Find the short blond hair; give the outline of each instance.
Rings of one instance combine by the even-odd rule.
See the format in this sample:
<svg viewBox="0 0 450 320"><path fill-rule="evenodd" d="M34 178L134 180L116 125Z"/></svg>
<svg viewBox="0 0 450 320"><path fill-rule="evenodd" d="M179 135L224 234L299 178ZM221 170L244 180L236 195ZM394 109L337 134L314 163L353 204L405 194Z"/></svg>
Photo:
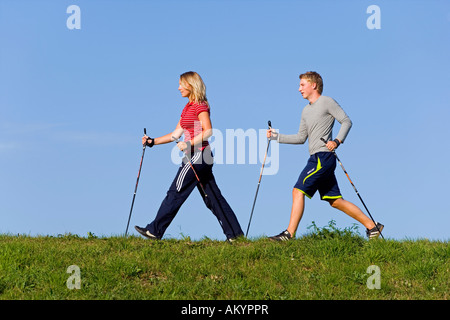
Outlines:
<svg viewBox="0 0 450 320"><path fill-rule="evenodd" d="M206 87L201 77L198 73L192 71L188 71L180 75L180 80L182 84L186 87L186 89L190 90L189 101L200 103L204 102L209 105L207 101L206 92Z"/></svg>
<svg viewBox="0 0 450 320"><path fill-rule="evenodd" d="M303 74L300 74L299 78L302 79L304 79L311 83L316 83L316 89L318 90L319 94L322 94L323 90L323 80L319 73L312 71L310 71Z"/></svg>

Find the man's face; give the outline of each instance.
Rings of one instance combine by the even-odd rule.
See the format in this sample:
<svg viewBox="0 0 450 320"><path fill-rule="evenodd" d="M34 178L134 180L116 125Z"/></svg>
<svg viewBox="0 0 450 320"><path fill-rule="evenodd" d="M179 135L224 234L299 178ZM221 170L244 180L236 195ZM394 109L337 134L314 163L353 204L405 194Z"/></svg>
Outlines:
<svg viewBox="0 0 450 320"><path fill-rule="evenodd" d="M309 81L305 79L301 79L300 82L299 91L302 95L304 99L308 99L314 91L316 87L316 85L314 82L313 84L309 82Z"/></svg>

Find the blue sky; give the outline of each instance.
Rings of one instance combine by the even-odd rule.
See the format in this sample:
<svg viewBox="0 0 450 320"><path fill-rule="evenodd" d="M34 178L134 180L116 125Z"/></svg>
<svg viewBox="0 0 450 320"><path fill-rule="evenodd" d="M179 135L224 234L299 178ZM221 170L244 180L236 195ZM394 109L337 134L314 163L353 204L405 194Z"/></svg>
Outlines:
<svg viewBox="0 0 450 320"><path fill-rule="evenodd" d="M324 94L337 100L354 122L345 144L338 149L338 154L374 218L385 224L385 238L448 240L450 219L446 201L450 176L447 161L450 155L445 141L449 133L450 33L450 3L446 1L217 1L76 1L35 1L1 0L0 6L0 233L39 235L77 234L85 237L89 231L98 236L120 235L125 231L142 150L140 140L145 126L150 136L160 136L173 131L186 101L177 91L179 74L191 70L197 71L206 83L213 127L223 133L228 129L265 129L268 119L282 133L297 133L302 108L308 103L298 92L299 74L313 69L324 77ZM263 175L249 236L254 237L277 234L286 228L289 220L292 188L309 155L307 145L279 145L279 168L276 175ZM133 225L145 225L152 220L178 168L171 160L172 144L147 149L130 225L130 234L136 234ZM262 164L215 164L214 171L218 185L234 210L245 233ZM166 232L166 237L179 237L225 239L218 222L204 205L199 194L194 191ZM356 222L316 197L306 202L306 209L297 234L301 236L314 221L320 227L335 219L338 228L350 227ZM338 165L336 175L344 198L362 207L352 187ZM66 11L71 4L81 8L81 29L68 30L66 22L70 15ZM381 29L368 29L366 22L372 14L366 12L369 5L378 5L381 13Z"/></svg>

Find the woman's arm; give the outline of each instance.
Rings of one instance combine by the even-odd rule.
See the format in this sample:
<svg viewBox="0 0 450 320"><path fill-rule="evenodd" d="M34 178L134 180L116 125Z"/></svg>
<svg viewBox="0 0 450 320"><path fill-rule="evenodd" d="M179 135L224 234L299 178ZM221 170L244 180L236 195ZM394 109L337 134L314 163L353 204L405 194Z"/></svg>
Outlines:
<svg viewBox="0 0 450 320"><path fill-rule="evenodd" d="M191 142L192 145L201 145L203 141L207 141L212 135L212 126L209 113L207 112L201 112L198 116L200 122L202 127L202 132L192 139Z"/></svg>
<svg viewBox="0 0 450 320"><path fill-rule="evenodd" d="M190 145L193 146L201 145L203 141L207 141L212 135L213 132L209 112L204 111L204 112L199 113L198 117L199 121L201 124L202 128L202 132L189 141ZM188 144L185 142L179 142L178 145L179 149L183 151L187 148L188 148Z"/></svg>
<svg viewBox="0 0 450 320"><path fill-rule="evenodd" d="M183 134L183 130L181 126L179 121L174 131L163 136L156 138L152 139L145 135L142 138L142 143L154 146L153 145L157 145L169 143L174 141L175 140L171 137L179 138ZM152 143L153 140L153 144Z"/></svg>

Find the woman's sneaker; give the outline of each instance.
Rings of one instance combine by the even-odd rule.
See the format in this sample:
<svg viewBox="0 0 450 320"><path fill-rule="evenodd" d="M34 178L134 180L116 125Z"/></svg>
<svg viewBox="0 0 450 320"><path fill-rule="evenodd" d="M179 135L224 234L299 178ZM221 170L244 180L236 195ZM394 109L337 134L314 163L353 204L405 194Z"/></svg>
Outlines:
<svg viewBox="0 0 450 320"><path fill-rule="evenodd" d="M378 238L381 234L381 230L382 231L384 227L385 226L380 223L376 222L376 226L373 228L369 230L370 229L366 229L366 234L369 239L374 239Z"/></svg>
<svg viewBox="0 0 450 320"><path fill-rule="evenodd" d="M142 228L138 226L135 226L136 232L137 230L140 234L149 239L155 240L159 240L159 238L151 233L145 228Z"/></svg>
<svg viewBox="0 0 450 320"><path fill-rule="evenodd" d="M292 237L292 235L286 230L281 233L275 236L269 237L269 239L277 241L287 241L291 239Z"/></svg>

